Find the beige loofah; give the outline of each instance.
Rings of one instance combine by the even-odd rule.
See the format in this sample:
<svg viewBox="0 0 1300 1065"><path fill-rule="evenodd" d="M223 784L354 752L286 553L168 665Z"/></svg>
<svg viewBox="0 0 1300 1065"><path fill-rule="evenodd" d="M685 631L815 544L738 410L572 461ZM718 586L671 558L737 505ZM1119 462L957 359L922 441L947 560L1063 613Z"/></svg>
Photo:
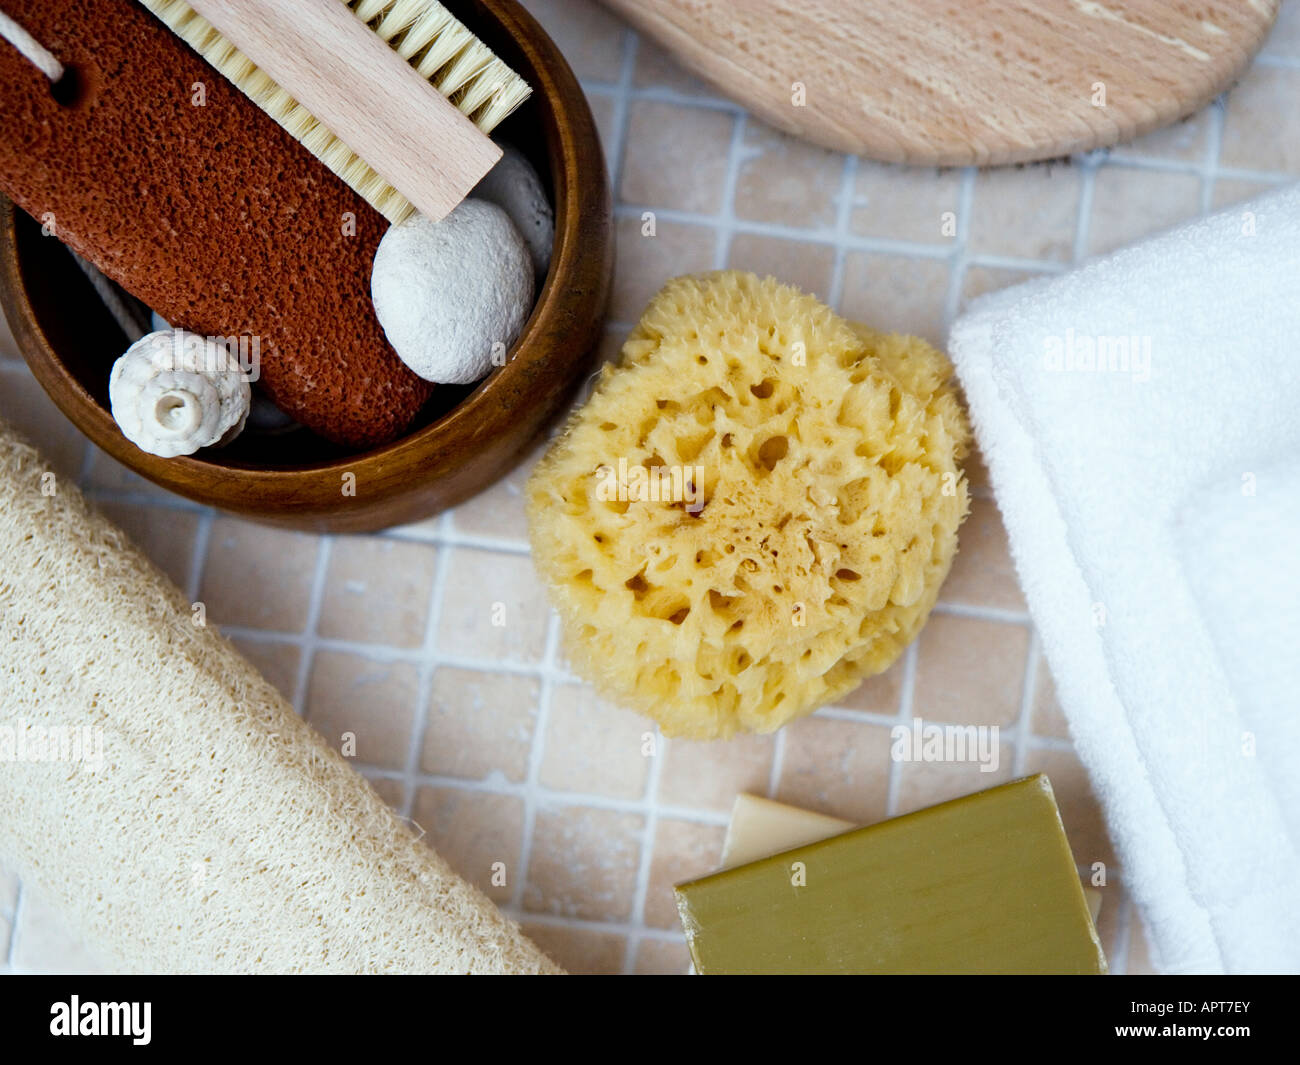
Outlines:
<svg viewBox="0 0 1300 1065"><path fill-rule="evenodd" d="M951 564L968 497L956 463L965 455L968 425L948 382L952 367L940 353L916 338L885 335L840 319L815 298L749 273L723 272L673 280L656 296L625 344L618 367L606 367L591 398L573 417L528 481L528 513L535 560L563 619L567 649L577 668L610 698L654 716L665 734L711 739L742 730L767 732L839 696L892 663L923 624Z"/></svg>
<svg viewBox="0 0 1300 1065"><path fill-rule="evenodd" d="M268 683L215 631L192 624L191 604L112 526L90 510L73 486L57 481L35 453L0 425L0 753L0 852L59 906L91 943L127 969L172 972L432 972L537 973L558 971L486 897L455 875L293 711ZM77 760L31 761L40 729L78 728L70 752ZM102 729L102 763L92 771L93 739ZM28 758L16 758L14 736L26 737Z"/></svg>

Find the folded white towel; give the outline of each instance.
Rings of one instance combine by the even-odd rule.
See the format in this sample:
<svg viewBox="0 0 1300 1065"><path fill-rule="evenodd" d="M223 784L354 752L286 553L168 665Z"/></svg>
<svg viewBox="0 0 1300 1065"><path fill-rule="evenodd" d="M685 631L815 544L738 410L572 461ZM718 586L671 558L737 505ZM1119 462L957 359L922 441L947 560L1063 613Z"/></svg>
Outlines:
<svg viewBox="0 0 1300 1065"><path fill-rule="evenodd" d="M1300 971L1300 464L1300 186L1204 218L1068 273L986 296L953 326L950 346L1008 531L1017 567L1081 758L1090 772L1131 891L1145 913L1162 969L1180 972Z"/></svg>

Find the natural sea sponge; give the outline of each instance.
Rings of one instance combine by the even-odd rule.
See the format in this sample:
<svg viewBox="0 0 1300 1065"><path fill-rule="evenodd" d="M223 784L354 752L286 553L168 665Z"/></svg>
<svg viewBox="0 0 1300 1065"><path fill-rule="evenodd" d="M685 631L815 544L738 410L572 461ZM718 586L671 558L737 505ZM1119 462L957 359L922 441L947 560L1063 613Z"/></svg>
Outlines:
<svg viewBox="0 0 1300 1065"><path fill-rule="evenodd" d="M917 338L883 334L839 318L816 299L772 280L732 271L674 279L653 299L623 347L620 362L604 369L588 402L578 410L529 478L527 500L533 555L562 619L567 652L577 670L611 700L651 715L666 735L709 739L746 731L768 732L840 696L892 663L923 624L954 556L968 495L957 464L965 455L969 428L949 382L951 366L943 355Z"/></svg>

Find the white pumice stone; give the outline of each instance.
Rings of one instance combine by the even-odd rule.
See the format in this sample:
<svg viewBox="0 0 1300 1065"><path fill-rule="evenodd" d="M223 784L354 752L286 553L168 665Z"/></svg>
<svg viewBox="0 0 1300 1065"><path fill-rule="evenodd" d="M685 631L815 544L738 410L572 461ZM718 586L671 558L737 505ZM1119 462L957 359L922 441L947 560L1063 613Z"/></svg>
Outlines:
<svg viewBox="0 0 1300 1065"><path fill-rule="evenodd" d="M192 454L200 448L227 444L242 431L251 405L251 387L238 361L218 342L180 329L151 332L132 344L115 363L110 374L109 389L111 412L125 436L143 451L163 457Z"/></svg>
<svg viewBox="0 0 1300 1065"><path fill-rule="evenodd" d="M505 211L491 203L467 198L439 223L417 214L389 228L379 244L372 267L371 290L376 315L397 355L420 377L435 383L468 384L481 379L502 362L506 351L519 335L533 303L534 269L524 242Z"/></svg>
<svg viewBox="0 0 1300 1065"><path fill-rule="evenodd" d="M472 191L471 195L495 204L505 210L528 246L539 283L545 276L549 265L554 237L554 218L552 208L537 172L528 160L516 148L505 146L502 157Z"/></svg>

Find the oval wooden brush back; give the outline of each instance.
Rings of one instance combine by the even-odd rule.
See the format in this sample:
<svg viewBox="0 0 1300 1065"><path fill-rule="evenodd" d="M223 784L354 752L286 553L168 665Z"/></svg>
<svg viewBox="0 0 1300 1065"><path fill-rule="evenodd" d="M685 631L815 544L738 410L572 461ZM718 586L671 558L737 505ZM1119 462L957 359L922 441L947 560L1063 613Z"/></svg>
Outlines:
<svg viewBox="0 0 1300 1065"><path fill-rule="evenodd" d="M675 55L682 63L776 127L826 147L889 161L923 165L999 164L1051 158L1121 142L1189 115L1231 85L1257 51L1278 13L1276 0L745 0L605 0L608 5Z"/></svg>

